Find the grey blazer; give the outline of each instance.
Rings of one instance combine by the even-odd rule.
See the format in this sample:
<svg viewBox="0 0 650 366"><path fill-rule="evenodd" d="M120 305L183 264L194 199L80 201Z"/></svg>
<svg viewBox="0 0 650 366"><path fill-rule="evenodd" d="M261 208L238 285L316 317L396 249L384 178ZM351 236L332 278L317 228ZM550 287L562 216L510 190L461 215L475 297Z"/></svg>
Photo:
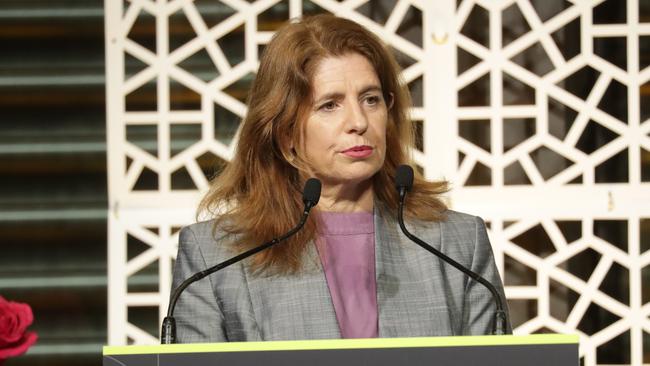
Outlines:
<svg viewBox="0 0 650 366"><path fill-rule="evenodd" d="M246 265L240 262L189 286L181 296L175 310L178 343L204 342L317 339L332 339L341 337L329 291L315 246L310 243L304 257L305 269L298 275L253 276ZM478 335L490 333L495 306L489 291L457 270L413 243L402 234L395 218L379 203L374 210L376 271L379 337L441 336L450 335ZM448 210L444 222L409 221L407 225L410 231L460 263L482 275L496 286L504 299L503 288L496 267L484 223L480 218ZM178 286L186 277L233 256L224 242L217 242L212 230L213 222L207 221L188 226L181 231L178 256L174 267L173 286Z"/></svg>

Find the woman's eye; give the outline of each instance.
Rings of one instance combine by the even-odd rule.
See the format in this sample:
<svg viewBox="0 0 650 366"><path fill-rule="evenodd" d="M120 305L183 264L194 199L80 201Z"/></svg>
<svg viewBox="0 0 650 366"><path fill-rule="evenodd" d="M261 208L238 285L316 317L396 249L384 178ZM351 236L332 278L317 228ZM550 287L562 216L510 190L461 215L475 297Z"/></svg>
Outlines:
<svg viewBox="0 0 650 366"><path fill-rule="evenodd" d="M326 111L333 111L336 107L336 103L332 101L320 105L322 106L319 109Z"/></svg>
<svg viewBox="0 0 650 366"><path fill-rule="evenodd" d="M370 105L375 105L379 103L380 101L380 100L379 96L369 96L366 98L366 102Z"/></svg>

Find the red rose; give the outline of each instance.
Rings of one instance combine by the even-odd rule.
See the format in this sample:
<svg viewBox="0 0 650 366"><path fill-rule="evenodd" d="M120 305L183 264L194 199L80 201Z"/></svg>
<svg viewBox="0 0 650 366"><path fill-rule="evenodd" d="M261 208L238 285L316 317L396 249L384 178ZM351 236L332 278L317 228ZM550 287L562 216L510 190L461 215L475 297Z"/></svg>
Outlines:
<svg viewBox="0 0 650 366"><path fill-rule="evenodd" d="M20 355L26 352L28 348L36 342L38 336L33 332L26 332L26 328L33 322L33 316L32 311L29 305L15 302L7 301L0 295L0 363L6 359Z"/></svg>

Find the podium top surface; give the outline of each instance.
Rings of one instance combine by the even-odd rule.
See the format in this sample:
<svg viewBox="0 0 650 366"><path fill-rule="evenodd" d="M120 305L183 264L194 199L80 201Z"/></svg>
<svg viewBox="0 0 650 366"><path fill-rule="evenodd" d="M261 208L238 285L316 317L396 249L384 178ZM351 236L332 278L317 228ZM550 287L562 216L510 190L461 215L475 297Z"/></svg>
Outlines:
<svg viewBox="0 0 650 366"><path fill-rule="evenodd" d="M433 347L493 346L554 344L579 344L579 338L578 334L537 334L521 336L510 335L492 336L464 336L391 338L355 339L310 340L288 341L231 342L213 343L203 343L160 345L103 346L103 355L125 355L179 353L275 351L286 350L314 350L394 348Z"/></svg>

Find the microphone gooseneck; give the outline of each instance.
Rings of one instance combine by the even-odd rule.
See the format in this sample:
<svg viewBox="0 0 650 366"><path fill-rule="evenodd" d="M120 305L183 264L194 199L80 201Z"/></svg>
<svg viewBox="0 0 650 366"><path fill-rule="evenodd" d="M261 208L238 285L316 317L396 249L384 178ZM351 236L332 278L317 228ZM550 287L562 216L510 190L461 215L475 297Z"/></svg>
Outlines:
<svg viewBox="0 0 650 366"><path fill-rule="evenodd" d="M171 296L167 314L162 323L161 336L161 344L172 344L176 342L176 327L173 315L174 309L180 295L188 286L195 282L204 278L209 275L240 261L269 248L285 240L298 232L305 224L310 211L319 201L321 190L321 184L319 180L315 178L311 178L306 181L303 192L304 211L298 224L287 233L266 243L260 245L200 272L196 273L182 282L178 287L174 289Z"/></svg>
<svg viewBox="0 0 650 366"><path fill-rule="evenodd" d="M395 179L396 187L399 193L398 222L403 233L411 240L424 249L435 255L487 288L491 293L497 308L494 315L493 332L494 335L501 335L505 334L506 330L507 317L503 306L503 302L494 285L478 274L462 265L430 245L420 239L408 231L404 223L403 216L404 205L407 192L411 190L413 183L413 171L411 167L407 165L400 165L397 170Z"/></svg>

